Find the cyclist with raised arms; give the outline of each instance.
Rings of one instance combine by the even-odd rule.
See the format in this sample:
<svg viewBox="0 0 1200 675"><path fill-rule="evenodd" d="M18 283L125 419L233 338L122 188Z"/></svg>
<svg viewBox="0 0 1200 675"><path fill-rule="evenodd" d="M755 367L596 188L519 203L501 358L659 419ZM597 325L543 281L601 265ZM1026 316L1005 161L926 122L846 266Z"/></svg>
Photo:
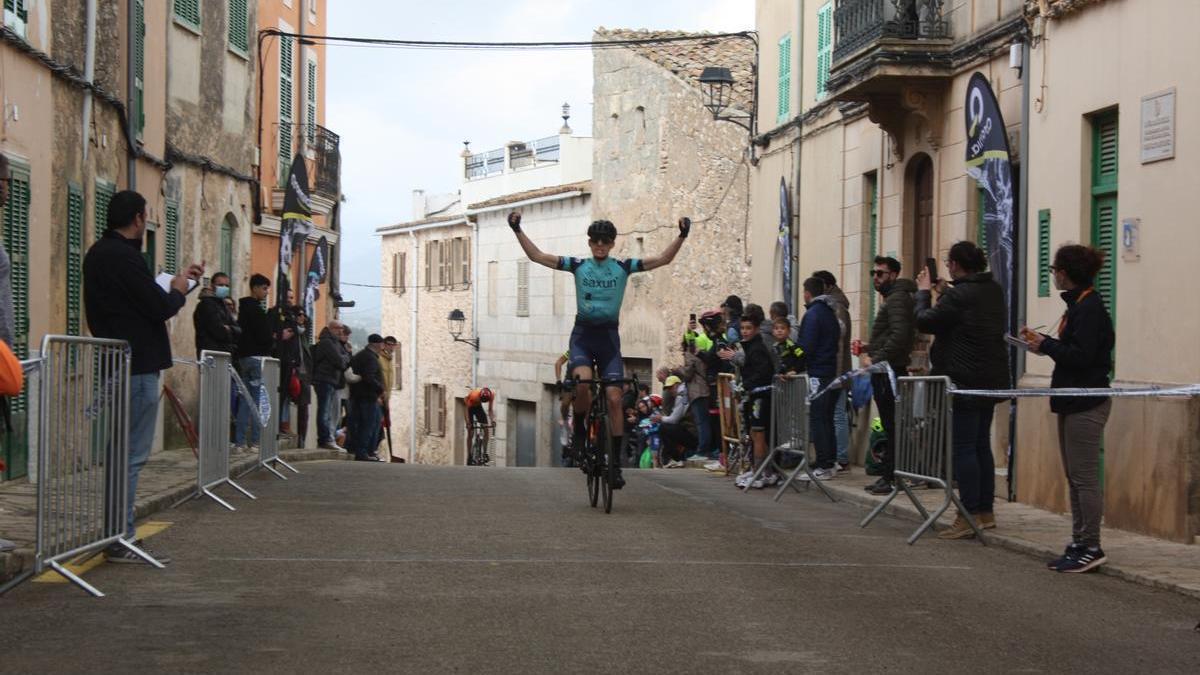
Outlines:
<svg viewBox="0 0 1200 675"><path fill-rule="evenodd" d="M620 380L625 377L620 349L619 316L628 277L634 273L652 270L672 262L689 233L691 222L686 216L678 221L679 234L660 255L644 259L618 259L609 257L617 235L616 227L608 220L593 221L587 231L591 258L557 256L541 251L520 228L521 214L512 212L507 220L529 260L549 268L572 273L575 280L577 312L575 324L570 337L569 362L574 380L589 380L593 378L593 363L599 368L602 380ZM617 383L604 388L609 410L608 417L613 448L622 448L624 421L621 384ZM573 449L579 454L586 439L586 420L591 401L591 393L587 384L577 384L574 401ZM624 483L618 464L612 488L619 489Z"/></svg>

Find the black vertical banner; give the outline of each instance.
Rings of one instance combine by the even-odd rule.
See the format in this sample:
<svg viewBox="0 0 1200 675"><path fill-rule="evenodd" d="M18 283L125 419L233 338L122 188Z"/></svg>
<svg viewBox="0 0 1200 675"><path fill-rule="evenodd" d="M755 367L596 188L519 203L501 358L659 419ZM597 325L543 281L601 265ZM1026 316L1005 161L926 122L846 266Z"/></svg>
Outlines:
<svg viewBox="0 0 1200 675"><path fill-rule="evenodd" d="M302 245L312 228L312 208L308 192L308 180L306 167L302 153L297 153L290 168L286 187L280 231L280 244L276 283L276 305L286 304L286 295L291 283L290 274L293 258L293 251L298 241Z"/></svg>
<svg viewBox="0 0 1200 675"><path fill-rule="evenodd" d="M989 266L996 280L1003 288L1008 311L1010 333L1016 333L1016 304L1014 300L1016 281L1014 246L1015 202L1013 171L1006 127L993 91L987 79L980 73L974 73L969 81L965 105L965 119L967 134L966 173L977 181L984 193L983 215ZM1011 399L1009 404L1008 479L1008 498L1015 501L1017 399ZM1009 348L1011 385L1015 387L1015 349Z"/></svg>
<svg viewBox="0 0 1200 675"><path fill-rule="evenodd" d="M981 73L974 73L967 88L965 111L967 134L966 173L976 180L985 193L983 214L986 232L989 267L1004 290L1008 308L1013 308L1014 276L1014 189L1012 168L1006 128L994 94L986 78Z"/></svg>

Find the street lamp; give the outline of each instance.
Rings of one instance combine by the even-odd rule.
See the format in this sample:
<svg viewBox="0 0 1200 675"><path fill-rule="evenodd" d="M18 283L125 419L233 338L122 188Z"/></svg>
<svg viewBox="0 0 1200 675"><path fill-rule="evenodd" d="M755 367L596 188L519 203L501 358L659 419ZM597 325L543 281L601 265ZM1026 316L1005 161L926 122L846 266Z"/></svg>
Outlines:
<svg viewBox="0 0 1200 675"><path fill-rule="evenodd" d="M462 342L473 346L477 352L479 349L479 338L473 339L461 338L465 317L464 313L459 309L455 308L450 313L448 317L448 328L451 336L455 342Z"/></svg>
<svg viewBox="0 0 1200 675"><path fill-rule="evenodd" d="M729 68L712 66L704 67L699 80L704 98L704 106L712 113L714 120L729 121L741 126L753 135L754 118L753 113L736 115L730 114L722 115L723 111L730 105L733 86L735 81Z"/></svg>

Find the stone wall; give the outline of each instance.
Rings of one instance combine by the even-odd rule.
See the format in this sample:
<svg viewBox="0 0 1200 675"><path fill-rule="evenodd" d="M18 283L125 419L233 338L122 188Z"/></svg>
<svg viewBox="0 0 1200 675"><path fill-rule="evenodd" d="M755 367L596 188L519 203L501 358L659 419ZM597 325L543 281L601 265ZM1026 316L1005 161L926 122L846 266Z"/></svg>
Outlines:
<svg viewBox="0 0 1200 675"><path fill-rule="evenodd" d="M689 314L716 308L728 294L748 295L750 284L747 133L732 123L715 121L702 104L699 88L626 49L596 50L594 58L594 132L593 217L612 220L621 234L613 255L624 257L644 257L660 253L677 234L676 221L682 216L692 217L692 234L671 266L632 277L626 293L621 322L623 356L651 360L654 366L680 361L679 342Z"/></svg>

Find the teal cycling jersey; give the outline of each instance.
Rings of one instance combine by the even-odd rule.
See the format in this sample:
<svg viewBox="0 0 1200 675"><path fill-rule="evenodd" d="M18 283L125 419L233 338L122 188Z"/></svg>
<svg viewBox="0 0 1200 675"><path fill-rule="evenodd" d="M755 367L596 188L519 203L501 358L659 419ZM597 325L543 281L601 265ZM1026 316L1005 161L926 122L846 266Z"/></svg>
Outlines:
<svg viewBox="0 0 1200 675"><path fill-rule="evenodd" d="M560 257L557 269L573 273L575 281L577 312L577 323L600 325L618 323L628 276L634 273L644 271L641 259L619 259L610 257L600 260L589 258Z"/></svg>

